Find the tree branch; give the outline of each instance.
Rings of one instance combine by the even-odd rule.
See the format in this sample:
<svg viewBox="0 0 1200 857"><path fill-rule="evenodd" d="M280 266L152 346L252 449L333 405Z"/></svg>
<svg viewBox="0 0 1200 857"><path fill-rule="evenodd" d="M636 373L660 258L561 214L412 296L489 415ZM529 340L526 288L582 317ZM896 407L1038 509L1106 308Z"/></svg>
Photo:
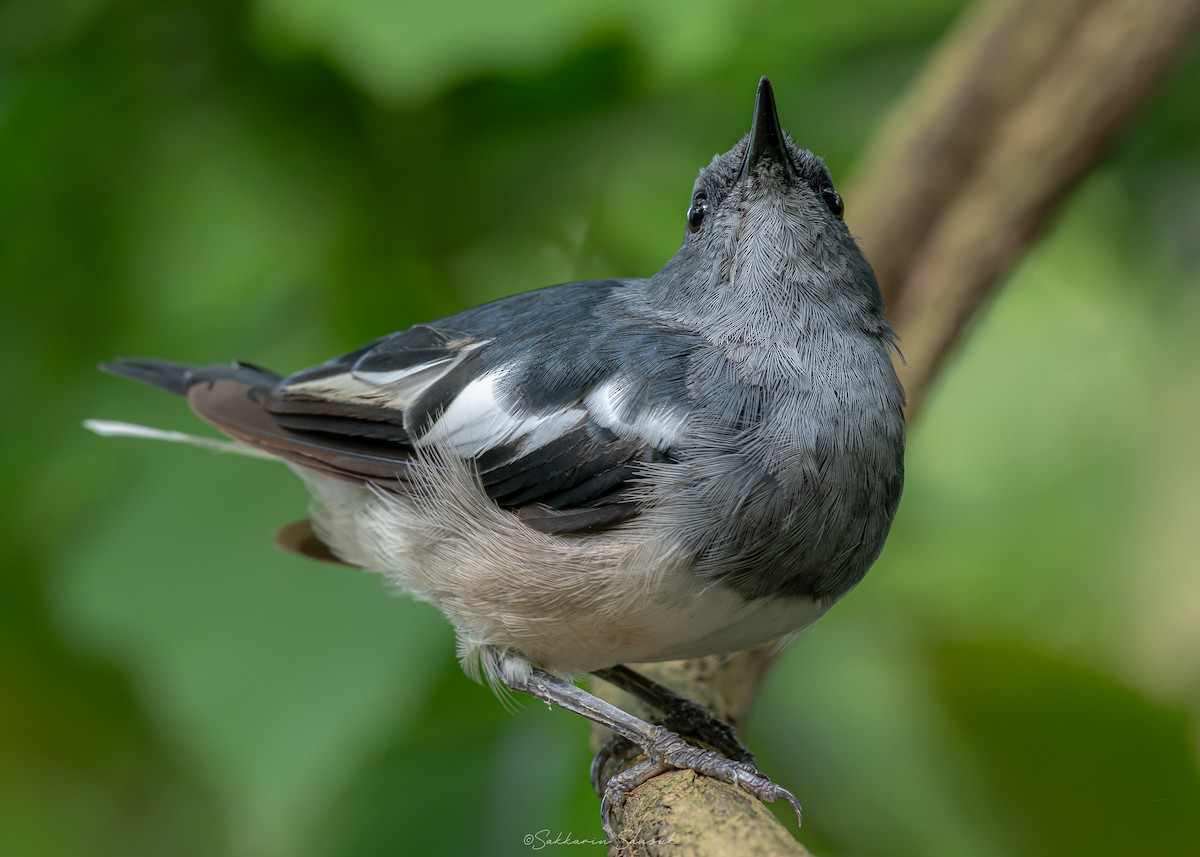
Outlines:
<svg viewBox="0 0 1200 857"><path fill-rule="evenodd" d="M864 213L853 222L865 253L876 269L908 362L899 371L910 396L910 419L922 403L941 366L987 298L1045 228L1071 192L1188 47L1200 23L1198 0L1006 0L970 13L892 115L866 156L851 197Z"/></svg>
<svg viewBox="0 0 1200 857"><path fill-rule="evenodd" d="M1189 45L1200 24L1200 0L997 0L970 8L943 41L907 95L900 100L867 150L849 194L849 219L878 275L908 363L897 367L908 392L910 421L923 403L938 372L992 292L1048 224L1077 183L1097 161ZM648 781L632 795L619 827L625 838L647 842L631 850L644 855L805 855L772 815L730 786L673 771ZM736 727L743 721L773 656L769 647L719 662L713 658L636 667L657 680L705 704ZM638 704L604 686L597 691L632 711Z"/></svg>

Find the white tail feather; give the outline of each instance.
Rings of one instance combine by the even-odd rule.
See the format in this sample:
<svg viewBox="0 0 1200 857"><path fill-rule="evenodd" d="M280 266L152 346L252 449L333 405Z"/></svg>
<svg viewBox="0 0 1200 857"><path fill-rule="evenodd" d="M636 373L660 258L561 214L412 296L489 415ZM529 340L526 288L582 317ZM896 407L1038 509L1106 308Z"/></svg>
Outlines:
<svg viewBox="0 0 1200 857"><path fill-rule="evenodd" d="M119 421L87 419L83 423L85 428L103 437L129 437L165 441L202 447L224 453L230 453L255 458L278 461L277 457L249 445L231 440L217 440L175 431L165 430Z"/></svg>

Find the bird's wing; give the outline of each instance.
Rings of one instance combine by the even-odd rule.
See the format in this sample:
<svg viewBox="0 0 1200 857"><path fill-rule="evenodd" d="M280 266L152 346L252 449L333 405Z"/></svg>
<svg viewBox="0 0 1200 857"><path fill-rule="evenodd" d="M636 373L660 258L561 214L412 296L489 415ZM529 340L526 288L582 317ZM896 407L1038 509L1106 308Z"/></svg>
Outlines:
<svg viewBox="0 0 1200 857"><path fill-rule="evenodd" d="M473 462L488 496L538 529L557 532L598 529L632 516L637 507L627 492L644 462L666 460L687 419L686 370L691 338L625 315L611 298L621 282L603 281L564 286L510 298L434 323L395 334L320 367L287 378L275 388L266 407L281 427L340 447L346 441L369 442L404 461L422 448L437 445ZM347 476L374 479L377 463L371 459L361 473L339 461Z"/></svg>
<svg viewBox="0 0 1200 857"><path fill-rule="evenodd" d="M337 477L404 492L411 461L424 448L450 450L473 464L489 497L534 528L549 532L580 532L606 527L636 515L637 507L629 491L643 463L668 460L690 414L686 387L687 357L694 344L688 335L657 327L622 311L623 301L614 298L622 281L570 284L510 298L380 339L340 358L282 379L249 366L193 371L194 377L184 387L195 411L237 439Z"/></svg>

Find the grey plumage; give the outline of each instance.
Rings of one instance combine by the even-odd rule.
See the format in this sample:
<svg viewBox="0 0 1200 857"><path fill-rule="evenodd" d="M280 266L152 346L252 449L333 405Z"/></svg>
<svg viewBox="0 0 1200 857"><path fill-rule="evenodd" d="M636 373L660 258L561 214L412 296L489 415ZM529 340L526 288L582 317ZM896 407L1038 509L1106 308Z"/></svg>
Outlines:
<svg viewBox="0 0 1200 857"><path fill-rule="evenodd" d="M354 352L285 378L249 365L199 368L154 361L121 362L103 367L186 395L195 411L237 440L288 460L314 494L313 532L343 562L383 571L395 585L438 604L456 626L465 665L522 688L533 670L565 675L629 663L731 652L767 642L811 623L861 579L881 550L900 498L903 476L903 392L892 368L893 337L874 276L840 217L842 205L823 162L782 135L764 78L752 133L702 170L695 184L683 246L660 272L649 278L578 282L520 294L376 340Z"/></svg>

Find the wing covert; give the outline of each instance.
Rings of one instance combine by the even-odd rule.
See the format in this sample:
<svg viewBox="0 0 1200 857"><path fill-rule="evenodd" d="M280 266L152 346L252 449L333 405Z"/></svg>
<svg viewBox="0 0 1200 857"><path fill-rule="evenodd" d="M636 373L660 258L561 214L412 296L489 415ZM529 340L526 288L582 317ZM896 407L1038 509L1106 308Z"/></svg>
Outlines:
<svg viewBox="0 0 1200 857"><path fill-rule="evenodd" d="M579 292L579 300L555 299L554 306L573 308L552 331L528 305L534 293L515 296L430 325L423 325L386 337L332 361L288 377L272 390L265 407L282 428L331 448L368 445L401 462L434 443L474 463L486 492L499 506L515 511L531 526L551 532L569 532L606 527L637 513L629 492L643 463L670 460L670 450L690 417L686 392L687 358L694 344L687 335L649 327L643 318L607 317L596 311L599 300L622 284L569 283ZM350 468L343 477L373 482L371 475Z"/></svg>

